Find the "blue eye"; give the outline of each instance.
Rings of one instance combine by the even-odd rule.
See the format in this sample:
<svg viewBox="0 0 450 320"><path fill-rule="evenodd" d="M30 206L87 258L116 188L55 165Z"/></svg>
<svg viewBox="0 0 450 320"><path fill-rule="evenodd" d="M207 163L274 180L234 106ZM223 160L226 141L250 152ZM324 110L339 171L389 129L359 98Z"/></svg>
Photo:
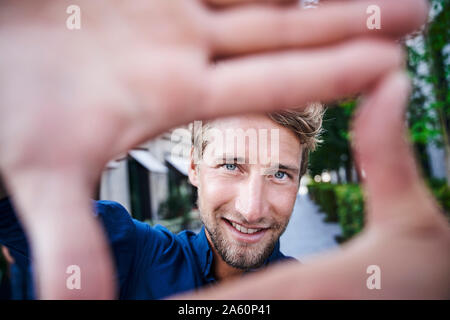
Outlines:
<svg viewBox="0 0 450 320"><path fill-rule="evenodd" d="M233 171L238 167L234 164L226 164L224 165L227 170Z"/></svg>
<svg viewBox="0 0 450 320"><path fill-rule="evenodd" d="M278 179L283 179L284 177L285 179L286 173L281 171L277 171L274 175L274 177Z"/></svg>

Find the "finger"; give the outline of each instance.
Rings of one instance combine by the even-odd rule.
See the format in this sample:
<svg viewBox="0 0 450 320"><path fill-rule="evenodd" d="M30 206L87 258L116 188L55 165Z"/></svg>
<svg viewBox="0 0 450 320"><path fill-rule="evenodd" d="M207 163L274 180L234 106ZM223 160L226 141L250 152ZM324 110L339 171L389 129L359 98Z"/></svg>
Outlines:
<svg viewBox="0 0 450 320"><path fill-rule="evenodd" d="M427 3L423 0L373 0L369 1L350 1L338 3L328 3L314 10L302 10L298 8L270 8L266 6L253 6L246 8L238 8L224 12L213 12L209 15L211 19L211 27L208 31L207 40L214 56L233 55L251 52L284 48L315 46L327 44L359 36L373 36L400 37L420 27L427 20ZM369 29L368 24L372 28L374 13L368 14L368 8L379 7L380 29Z"/></svg>
<svg viewBox="0 0 450 320"><path fill-rule="evenodd" d="M437 211L434 203L423 185L411 148L406 138L405 107L407 103L409 90L409 79L402 73L394 73L387 76L377 86L363 104L356 118L354 128L355 142L354 146L356 158L365 178L365 186L368 196L368 218L370 225L392 223L392 219L407 224L427 225L433 221Z"/></svg>
<svg viewBox="0 0 450 320"><path fill-rule="evenodd" d="M274 4L278 5L298 3L298 0L202 0L206 3L213 6L218 7L224 7L233 5L250 4L258 3L259 4Z"/></svg>
<svg viewBox="0 0 450 320"><path fill-rule="evenodd" d="M39 299L113 299L116 294L116 285L111 255L102 226L92 213L93 209L90 198L91 190L80 177L82 177L81 170L75 173L63 172L59 170L51 170L47 172L32 167L27 171L10 177L9 185L14 198L18 215L27 233L33 257L34 280L37 285L36 291ZM40 190L38 198L36 198L36 190ZM72 182L67 185L68 180Z"/></svg>
<svg viewBox="0 0 450 320"><path fill-rule="evenodd" d="M403 59L403 53L399 47L389 41L377 40L356 40L332 47L275 54L267 54L256 57L235 60L221 63L212 70L208 79L208 84L202 106L198 111L200 116L205 118L216 117L246 111L269 111L277 109L299 107L311 101L325 101L347 96L362 91L389 70L401 66Z"/></svg>

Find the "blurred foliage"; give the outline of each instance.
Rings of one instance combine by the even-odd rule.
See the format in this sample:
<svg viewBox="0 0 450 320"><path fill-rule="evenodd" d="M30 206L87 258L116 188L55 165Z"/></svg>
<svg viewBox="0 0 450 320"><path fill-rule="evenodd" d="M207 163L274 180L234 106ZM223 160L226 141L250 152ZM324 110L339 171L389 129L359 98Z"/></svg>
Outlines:
<svg viewBox="0 0 450 320"><path fill-rule="evenodd" d="M159 217L164 220L179 218L183 218L189 213L192 208L192 204L190 194L183 189L185 188L176 187L171 188L168 196L166 200L160 205L159 210Z"/></svg>
<svg viewBox="0 0 450 320"><path fill-rule="evenodd" d="M428 181L428 185L436 199L441 207L442 210L446 212L447 217L450 221L450 187L447 185L445 180L441 179L432 179Z"/></svg>
<svg viewBox="0 0 450 320"><path fill-rule="evenodd" d="M338 222L337 200L335 190L335 185L328 183L313 183L308 186L308 191L310 196L315 202L319 207L322 212L326 214L325 221L330 222Z"/></svg>
<svg viewBox="0 0 450 320"><path fill-rule="evenodd" d="M413 81L413 87L408 114L408 119L412 140L415 146L419 160L426 175L430 177L429 165L425 150L427 144L434 143L445 150L446 163L450 164L450 94L449 90L450 72L450 0L430 0L432 17L427 29L423 33L407 43L408 59L408 69ZM447 183L450 184L450 171L447 167Z"/></svg>
<svg viewBox="0 0 450 320"><path fill-rule="evenodd" d="M339 224L340 224L342 232L341 240L344 241L349 239L360 232L363 228L364 224L364 204L363 193L359 185L351 184L343 184L345 185L340 185L335 188Z"/></svg>
<svg viewBox="0 0 450 320"><path fill-rule="evenodd" d="M405 40L405 46L407 50L407 66L412 80L412 91L407 116L410 137L413 144L417 158L427 179L431 179L432 175L427 147L431 143L445 150L445 162L447 166L446 176L448 185L450 185L450 95L449 87L450 73L450 0L430 0L431 8L430 19L428 27ZM323 142L314 153L310 153L309 170L313 177L327 171L345 171L345 178L338 174L338 183L353 183L358 177L352 177L352 171L355 167L352 157L350 143L349 123L356 104L354 99L329 104L324 117L322 138Z"/></svg>
<svg viewBox="0 0 450 320"><path fill-rule="evenodd" d="M320 183L312 183L308 185L308 191L311 199L319 206L320 210L326 214L325 221L332 222L339 222L342 233L339 242L346 241L356 235L363 229L365 216L364 211L364 196L361 187L357 184L342 184ZM438 180L434 179L427 182L432 192L445 213L450 222L450 189L447 185L445 180Z"/></svg>
<svg viewBox="0 0 450 320"><path fill-rule="evenodd" d="M339 241L346 241L361 231L364 225L364 206L363 195L360 186L356 184L341 184L319 183L312 183L308 185L308 191L311 198L326 215L325 221L330 222L339 222L342 232L342 234Z"/></svg>
<svg viewBox="0 0 450 320"><path fill-rule="evenodd" d="M309 171L312 176L319 175L324 171L337 171L341 168L345 169L345 178L347 182L352 182L352 176L351 172L353 165L350 144L349 125L351 117L356 105L355 100L349 100L329 105L328 105L324 116L323 123L322 143L319 146L316 151L310 154L309 167ZM341 180L342 176L338 176L338 179Z"/></svg>

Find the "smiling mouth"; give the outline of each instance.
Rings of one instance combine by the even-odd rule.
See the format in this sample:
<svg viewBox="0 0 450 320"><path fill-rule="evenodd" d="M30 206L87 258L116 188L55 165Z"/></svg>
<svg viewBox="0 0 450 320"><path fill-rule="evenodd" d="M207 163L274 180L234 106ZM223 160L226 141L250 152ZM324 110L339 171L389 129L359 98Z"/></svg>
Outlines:
<svg viewBox="0 0 450 320"><path fill-rule="evenodd" d="M229 220L225 218L221 218L236 230L244 234L253 234L258 233L264 230L266 230L269 228L250 228L244 227L244 226Z"/></svg>

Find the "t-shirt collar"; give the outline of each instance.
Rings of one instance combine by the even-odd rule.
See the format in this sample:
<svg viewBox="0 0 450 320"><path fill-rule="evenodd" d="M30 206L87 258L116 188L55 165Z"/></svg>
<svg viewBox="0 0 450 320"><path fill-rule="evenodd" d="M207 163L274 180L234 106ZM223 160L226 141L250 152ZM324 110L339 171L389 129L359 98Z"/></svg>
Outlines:
<svg viewBox="0 0 450 320"><path fill-rule="evenodd" d="M207 282L212 282L216 281L213 274L212 268L213 256L213 252L207 239L206 234L205 228L206 227L202 226L201 230L195 237L193 241L194 249L196 253L199 265L201 269L203 278ZM280 250L280 244L278 240L275 245L274 249L270 256L264 261L263 267L271 263L284 257ZM257 271L260 268L253 270L248 270L247 272Z"/></svg>

